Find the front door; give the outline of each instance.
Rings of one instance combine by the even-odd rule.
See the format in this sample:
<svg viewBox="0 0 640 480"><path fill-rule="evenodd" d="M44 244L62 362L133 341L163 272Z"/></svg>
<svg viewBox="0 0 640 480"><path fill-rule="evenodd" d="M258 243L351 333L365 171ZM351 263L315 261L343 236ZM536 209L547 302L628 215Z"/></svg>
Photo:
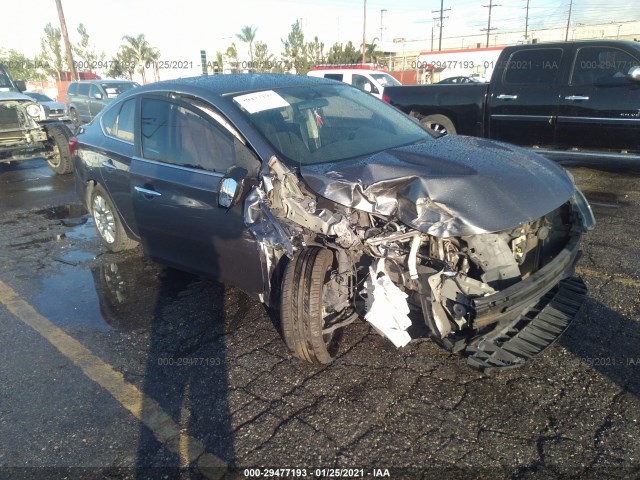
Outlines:
<svg viewBox="0 0 640 480"><path fill-rule="evenodd" d="M490 138L524 146L539 146L552 145L554 141L555 122L558 105L558 88L563 58L563 50L559 48L542 48L517 50L507 61L501 78L496 79L489 100L489 126Z"/></svg>
<svg viewBox="0 0 640 480"><path fill-rule="evenodd" d="M236 138L194 106L185 102L157 97L142 97L140 135L141 156L133 159L131 167L131 192L135 217L142 244L147 254L163 262L233 284L251 293L261 293L263 288L262 272L258 244L244 224L242 202L229 210L219 207L217 199L219 184L229 167L236 163L238 143Z"/></svg>

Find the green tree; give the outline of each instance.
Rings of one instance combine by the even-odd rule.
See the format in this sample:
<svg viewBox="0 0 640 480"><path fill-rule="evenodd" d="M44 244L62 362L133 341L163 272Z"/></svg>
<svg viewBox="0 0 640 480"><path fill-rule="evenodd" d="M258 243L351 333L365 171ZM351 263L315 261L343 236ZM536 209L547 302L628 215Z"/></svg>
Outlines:
<svg viewBox="0 0 640 480"><path fill-rule="evenodd" d="M293 65L296 69L296 73L302 74L306 74L310 67L306 51L306 45L304 41L304 35L298 20L292 26L291 30L286 39L282 39L284 50L281 56L287 66L288 71Z"/></svg>
<svg viewBox="0 0 640 480"><path fill-rule="evenodd" d="M142 76L142 80L143 84L146 83L146 67L148 62L153 62L154 54L154 49L151 47L143 34L139 34L136 38L128 35L122 36L126 43L124 48L128 50L127 55L131 57L135 58L138 67L138 71Z"/></svg>
<svg viewBox="0 0 640 480"><path fill-rule="evenodd" d="M98 62L103 62L105 59L105 52L97 53L90 44L89 36L84 26L81 22L76 30L80 36L80 41L72 47L77 57L79 57L82 62L78 70L92 72L90 73L95 73L94 65Z"/></svg>
<svg viewBox="0 0 640 480"><path fill-rule="evenodd" d="M225 53L230 60L230 62L232 65L232 71L237 72L239 71L239 62L236 44L234 41L227 49Z"/></svg>
<svg viewBox="0 0 640 480"><path fill-rule="evenodd" d="M120 49L114 57L112 57L109 63L109 68L106 73L107 77L112 78L122 78L132 80L136 69L137 61L130 49L121 45Z"/></svg>
<svg viewBox="0 0 640 480"><path fill-rule="evenodd" d="M383 57L383 52L379 51L377 46L375 43L376 37L371 44L365 44L365 63L368 62L378 63ZM361 61L361 54L360 59Z"/></svg>
<svg viewBox="0 0 640 480"><path fill-rule="evenodd" d="M34 81L41 81L47 78L46 68L47 64L38 57L34 59L30 59L23 54L13 49L8 50L0 49L0 62L4 64L8 69L12 77L17 80Z"/></svg>
<svg viewBox="0 0 640 480"><path fill-rule="evenodd" d="M316 65L321 64L325 62L324 51L324 43L320 42L316 35L313 42L307 43L306 48L308 58L311 65Z"/></svg>
<svg viewBox="0 0 640 480"><path fill-rule="evenodd" d="M276 66L276 63L273 54L269 53L268 47L265 42L257 41L255 47L255 62L258 72L273 72Z"/></svg>
<svg viewBox="0 0 640 480"><path fill-rule="evenodd" d="M257 27L246 25L241 28L241 33L235 35L239 40L245 43L248 43L249 47L249 51L251 66L254 62L254 56L253 43L255 39Z"/></svg>
<svg viewBox="0 0 640 480"><path fill-rule="evenodd" d="M335 43L330 49L327 56L327 63L332 64L349 64L356 63L361 57L350 40L346 45Z"/></svg>
<svg viewBox="0 0 640 480"><path fill-rule="evenodd" d="M214 67L213 73L223 73L224 69L224 56L222 52L218 51L216 51L216 64Z"/></svg>
<svg viewBox="0 0 640 480"><path fill-rule="evenodd" d="M62 47L62 38L60 29L52 26L49 22L44 29L45 34L41 39L41 52L40 57L49 67L45 69L47 74L53 77L57 80L62 80L62 75L65 70L66 61L65 63Z"/></svg>

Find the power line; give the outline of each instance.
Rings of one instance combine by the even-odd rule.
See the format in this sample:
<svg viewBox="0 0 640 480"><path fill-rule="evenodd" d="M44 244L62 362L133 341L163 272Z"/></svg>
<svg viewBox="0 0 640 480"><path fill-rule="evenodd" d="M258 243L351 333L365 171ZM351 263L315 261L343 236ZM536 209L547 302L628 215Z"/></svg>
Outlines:
<svg viewBox="0 0 640 480"><path fill-rule="evenodd" d="M486 41L486 47L489 47L489 41L490 31L498 29L495 27L491 27L491 20L492 8L500 6L502 6L498 4L494 5L491 0L489 0L489 5L483 5L483 7L488 8L488 21L487 28L485 29L481 29L481 32L482 31L486 30L487 34Z"/></svg>
<svg viewBox="0 0 640 480"><path fill-rule="evenodd" d="M441 2L439 13L440 13L439 17L439 46L438 50L441 51L442 47L442 40L443 20L444 18L448 19L450 17L443 17L444 12L446 11L450 11L451 9L450 8L444 9L443 4L443 0L441 0L440 4ZM437 10L433 10L432 13L436 13L439 11ZM438 19L437 17L434 17L434 21Z"/></svg>

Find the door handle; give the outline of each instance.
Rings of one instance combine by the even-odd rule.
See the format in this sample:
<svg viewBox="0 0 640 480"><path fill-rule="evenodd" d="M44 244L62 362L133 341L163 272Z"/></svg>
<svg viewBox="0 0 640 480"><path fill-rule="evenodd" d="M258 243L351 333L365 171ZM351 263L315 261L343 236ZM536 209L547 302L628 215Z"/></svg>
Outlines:
<svg viewBox="0 0 640 480"><path fill-rule="evenodd" d="M158 197L162 195L161 193L154 190L147 189L139 186L135 186L134 188L136 192L143 194L145 196L154 197Z"/></svg>
<svg viewBox="0 0 640 480"><path fill-rule="evenodd" d="M102 166L109 169L116 169L118 168L109 161L104 161L103 163L102 161Z"/></svg>
<svg viewBox="0 0 640 480"><path fill-rule="evenodd" d="M588 96L582 96L576 95L573 95L564 97L566 100L575 101L579 101L588 100L591 98Z"/></svg>
<svg viewBox="0 0 640 480"><path fill-rule="evenodd" d="M502 100L514 100L518 98L518 95L502 94L501 94L496 97L496 98Z"/></svg>

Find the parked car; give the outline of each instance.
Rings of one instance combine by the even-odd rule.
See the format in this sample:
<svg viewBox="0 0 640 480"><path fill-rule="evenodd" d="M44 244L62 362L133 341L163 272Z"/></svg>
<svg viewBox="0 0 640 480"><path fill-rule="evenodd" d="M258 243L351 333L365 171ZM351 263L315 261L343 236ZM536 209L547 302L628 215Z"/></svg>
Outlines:
<svg viewBox="0 0 640 480"><path fill-rule="evenodd" d="M475 77L463 76L457 76L453 77L450 77L435 83L440 84L462 84L479 83L483 83L479 79Z"/></svg>
<svg viewBox="0 0 640 480"><path fill-rule="evenodd" d="M107 80L89 80L72 82L69 86L67 92L67 99L69 106L69 115L73 123L78 126L83 123L89 122L109 103L121 94L140 85L136 82L123 80Z"/></svg>
<svg viewBox="0 0 640 480"><path fill-rule="evenodd" d="M46 160L49 166L58 174L71 173L71 158L68 144L71 133L67 126L57 118L51 116L51 111L28 96L22 93L26 88L25 81L14 81L6 68L0 62L0 163L4 163L42 158Z"/></svg>
<svg viewBox="0 0 640 480"><path fill-rule="evenodd" d="M384 99L404 112L418 118L423 125L440 133L456 133L494 139L536 149L538 153L557 160L585 157L607 159L640 160L640 42L604 40L569 42L511 46L503 49L489 84L404 86L385 88Z"/></svg>
<svg viewBox="0 0 640 480"><path fill-rule="evenodd" d="M381 99L384 88L391 86L401 86L400 82L384 70L381 70L376 67L368 65L360 66L362 65L334 66L318 66L306 74L309 76L335 80L350 84L361 90L371 94L376 97Z"/></svg>
<svg viewBox="0 0 640 480"><path fill-rule="evenodd" d="M66 121L70 121L67 105L61 102L58 102L52 99L48 96L42 93L34 92L21 92L30 97L48 110L48 115L50 119L54 119L65 122Z"/></svg>
<svg viewBox="0 0 640 480"><path fill-rule="evenodd" d="M406 329L420 323L441 346L467 355L471 365L483 369L523 364L555 340L578 312L587 288L573 273L582 233L596 224L587 201L566 171L547 159L514 146L471 137L451 136L437 138L399 111L358 90L334 81L293 75L249 74L201 77L160 82L129 91L107 107L71 141L78 194L92 214L99 235L108 249L118 251L141 244L146 254L158 261L238 286L270 307L280 308L283 338L295 357L323 364L334 359L341 329L362 316L399 348L413 339Z"/></svg>

